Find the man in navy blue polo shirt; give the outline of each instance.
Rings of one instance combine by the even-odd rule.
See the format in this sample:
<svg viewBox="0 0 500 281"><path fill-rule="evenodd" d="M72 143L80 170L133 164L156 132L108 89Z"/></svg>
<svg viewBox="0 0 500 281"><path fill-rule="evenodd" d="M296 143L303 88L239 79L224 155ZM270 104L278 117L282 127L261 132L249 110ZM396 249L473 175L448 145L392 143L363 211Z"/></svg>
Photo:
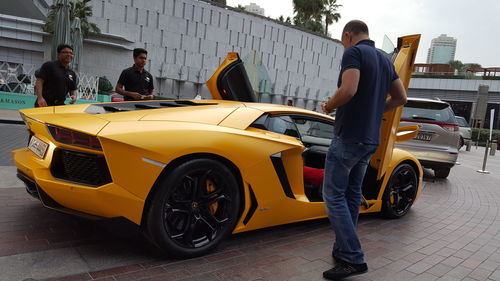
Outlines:
<svg viewBox="0 0 500 281"><path fill-rule="evenodd" d="M406 93L403 85L397 74L391 61L376 49L373 42L369 38L368 26L363 22L356 19L346 24L343 30L341 41L345 49L342 60L337 92L326 103L322 104L322 108L325 113L330 113L337 107L334 136L326 158L323 195L328 215L336 236L332 254L335 260L335 267L323 273L323 277L333 280L341 279L351 275L363 273L368 270L357 234L356 228L362 196L361 187L365 173L371 157L379 145L381 121L384 112L391 110L406 103Z"/></svg>

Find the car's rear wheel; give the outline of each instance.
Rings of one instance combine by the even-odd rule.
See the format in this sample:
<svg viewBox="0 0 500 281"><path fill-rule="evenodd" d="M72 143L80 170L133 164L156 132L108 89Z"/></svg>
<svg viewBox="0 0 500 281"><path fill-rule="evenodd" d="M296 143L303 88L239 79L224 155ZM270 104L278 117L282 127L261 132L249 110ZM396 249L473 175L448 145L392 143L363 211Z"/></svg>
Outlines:
<svg viewBox="0 0 500 281"><path fill-rule="evenodd" d="M460 140L458 149L461 149L465 143L464 140L462 136L460 136Z"/></svg>
<svg viewBox="0 0 500 281"><path fill-rule="evenodd" d="M389 218L399 218L403 216L408 212L416 197L418 186L418 177L414 167L406 163L403 163L396 167L393 172L385 190L383 198L383 206L382 210L383 214Z"/></svg>
<svg viewBox="0 0 500 281"><path fill-rule="evenodd" d="M443 168L437 168L433 169L434 171L435 177L438 178L443 179L447 178L450 172L451 168L447 167Z"/></svg>
<svg viewBox="0 0 500 281"><path fill-rule="evenodd" d="M225 237L231 233L237 221L240 196L237 182L230 169L220 162L210 159L194 159L186 162L178 166L167 176L162 180L160 188L149 209L147 225L150 239L169 255L188 258L203 255L214 249L221 241Z"/></svg>

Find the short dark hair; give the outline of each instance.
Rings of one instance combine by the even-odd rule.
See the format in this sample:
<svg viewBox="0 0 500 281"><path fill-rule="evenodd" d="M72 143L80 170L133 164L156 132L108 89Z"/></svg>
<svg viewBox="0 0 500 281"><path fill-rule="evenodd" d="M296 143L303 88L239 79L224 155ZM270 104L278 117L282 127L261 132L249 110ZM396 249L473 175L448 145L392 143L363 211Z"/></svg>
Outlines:
<svg viewBox="0 0 500 281"><path fill-rule="evenodd" d="M146 55L148 54L147 50L146 50L142 48L135 48L133 51L133 56L134 58L139 56L141 54L146 54Z"/></svg>
<svg viewBox="0 0 500 281"><path fill-rule="evenodd" d="M59 45L58 45L57 49L57 53L60 53L63 49L68 48L72 50L73 52L73 47L67 44L61 44Z"/></svg>
<svg viewBox="0 0 500 281"><path fill-rule="evenodd" d="M368 26L363 21L359 20L351 20L345 25L342 33L349 32L355 34L353 35L365 34L369 35L369 33Z"/></svg>

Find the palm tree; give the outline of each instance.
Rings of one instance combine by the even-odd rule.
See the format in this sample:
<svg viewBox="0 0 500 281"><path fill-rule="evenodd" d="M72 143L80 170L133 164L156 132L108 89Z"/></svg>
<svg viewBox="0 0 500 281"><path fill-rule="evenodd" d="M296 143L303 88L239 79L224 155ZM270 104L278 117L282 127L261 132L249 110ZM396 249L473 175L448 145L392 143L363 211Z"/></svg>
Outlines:
<svg viewBox="0 0 500 281"><path fill-rule="evenodd" d="M212 0L212 2L214 2L218 4L226 6L227 5L226 0Z"/></svg>
<svg viewBox="0 0 500 281"><path fill-rule="evenodd" d="M317 32L323 33L323 27L321 23L322 19L322 13L325 0L293 0L294 10L294 24L297 26L303 27L312 31Z"/></svg>
<svg viewBox="0 0 500 281"><path fill-rule="evenodd" d="M91 33L100 33L100 30L95 23L92 23L87 20L93 15L92 7L88 3L92 0L82 0L78 1L70 1L70 21L73 21L77 16L80 20L83 37L87 37ZM54 25L56 10L57 6L51 4L45 25L43 27L43 31L53 34L54 30Z"/></svg>
<svg viewBox="0 0 500 281"><path fill-rule="evenodd" d="M324 7L323 14L325 17L325 35L328 35L328 26L334 22L338 22L341 17L340 13L337 12L338 8L342 7L342 5L340 4L336 4L337 0L324 0Z"/></svg>
<svg viewBox="0 0 500 281"><path fill-rule="evenodd" d="M464 64L459 60L452 60L448 62L448 65L458 73L463 71L464 67Z"/></svg>

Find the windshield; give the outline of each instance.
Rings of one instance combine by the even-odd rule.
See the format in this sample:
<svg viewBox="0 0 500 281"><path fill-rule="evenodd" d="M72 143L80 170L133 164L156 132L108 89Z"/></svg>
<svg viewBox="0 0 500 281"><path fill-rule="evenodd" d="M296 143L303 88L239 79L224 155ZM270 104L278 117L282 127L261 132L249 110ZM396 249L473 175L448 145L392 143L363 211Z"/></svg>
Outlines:
<svg viewBox="0 0 500 281"><path fill-rule="evenodd" d="M393 43L389 38L387 35L384 35L383 43L382 44L382 48L378 50L380 50L385 54L387 58L393 62L394 62L395 59L397 55L398 51L394 44Z"/></svg>
<svg viewBox="0 0 500 281"><path fill-rule="evenodd" d="M456 123L456 118L455 120L454 114L449 105L445 103L425 102L421 102L409 101L404 107L401 119L416 120L450 123Z"/></svg>

